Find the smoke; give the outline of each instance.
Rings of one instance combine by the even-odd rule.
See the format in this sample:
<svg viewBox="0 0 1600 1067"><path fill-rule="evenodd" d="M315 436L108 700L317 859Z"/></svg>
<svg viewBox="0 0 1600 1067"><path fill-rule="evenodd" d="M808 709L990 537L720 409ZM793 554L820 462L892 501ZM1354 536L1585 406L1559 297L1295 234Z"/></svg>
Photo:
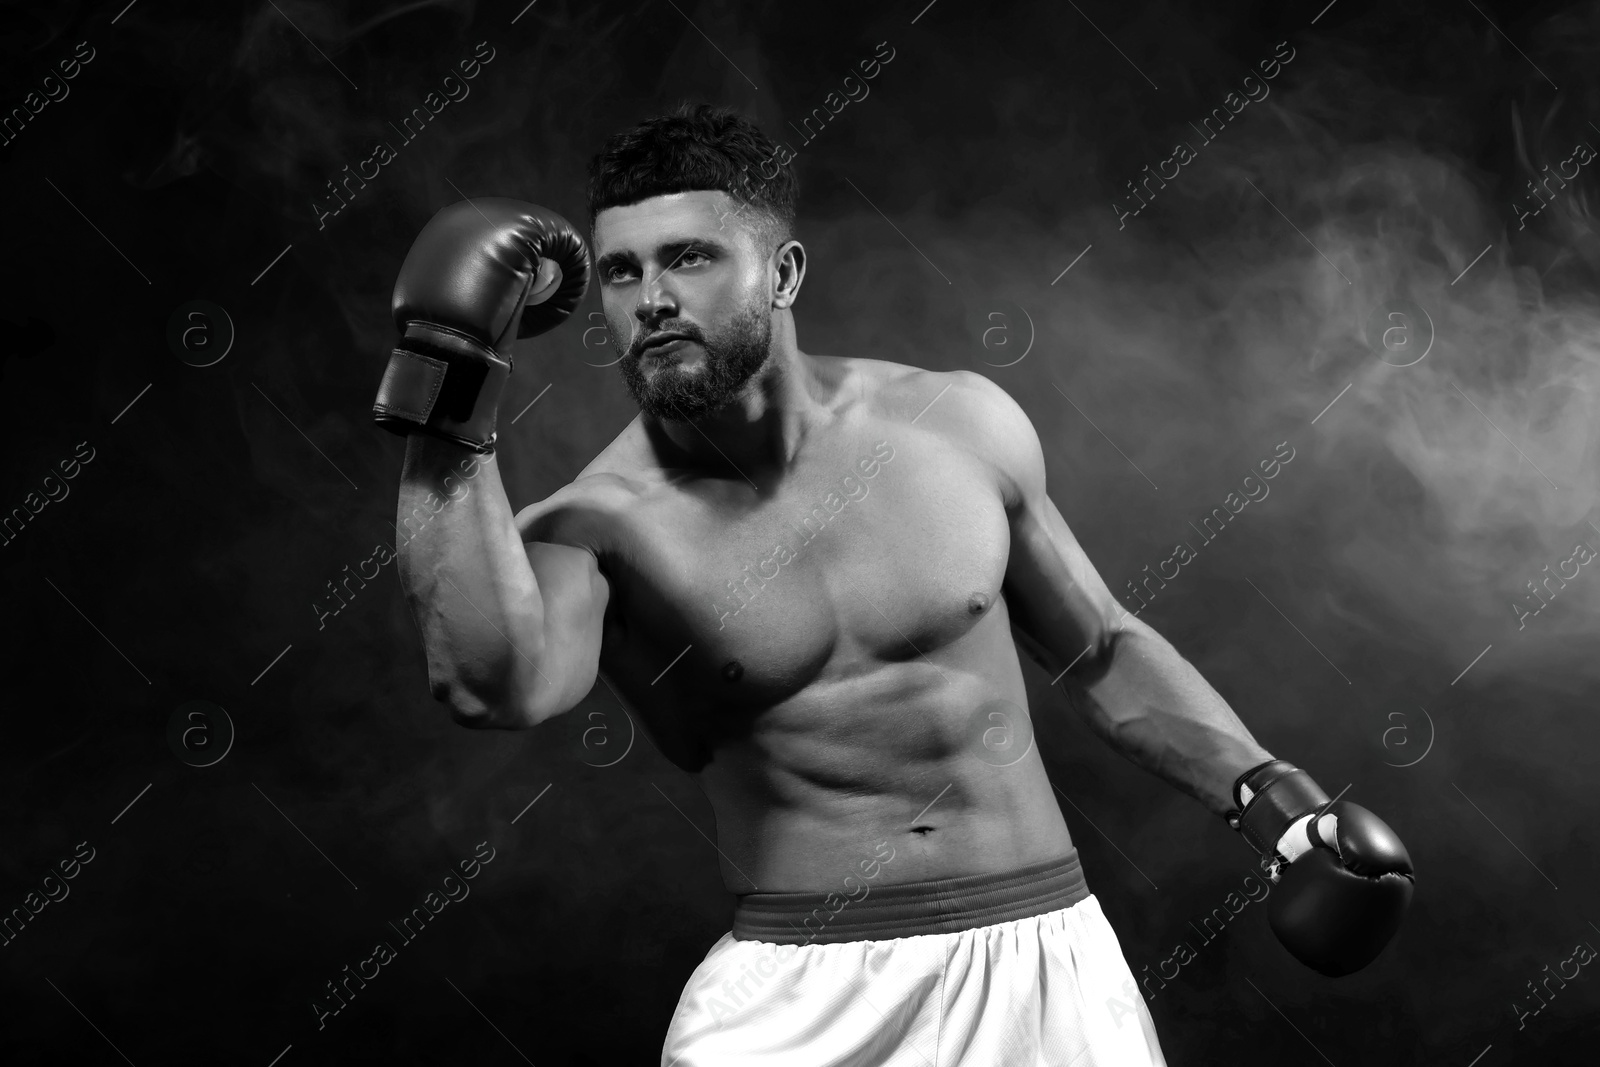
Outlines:
<svg viewBox="0 0 1600 1067"><path fill-rule="evenodd" d="M1510 1034L1493 1029L1539 950L1583 934L1582 915L1542 896L1592 870L1582 828L1595 813L1577 770L1600 741L1593 719L1600 574L1575 548L1600 549L1595 427L1600 426L1600 246L1594 228L1600 160L1532 200L1527 183L1600 143L1594 62L1600 6L1587 4L1534 26L1505 24L1529 56L1513 51L1476 12L1444 22L1401 7L1374 11L1319 33L1296 27L1232 43L1230 56L1186 55L1184 83L1150 53L1189 51L1187 16L1172 12L1164 50L1125 27L1100 23L1161 85L1136 104L1136 71L1075 64L1091 47L1041 20L1026 32L1072 54L1052 67L1032 67L1026 42L1006 62L982 103L929 89L933 70L996 71L994 56L896 42L906 96L886 82L859 110L858 157L820 143L804 174L828 206L810 217L811 274L796 313L803 348L987 373L1028 410L1045 446L1052 495L1115 595L1136 611L1125 584L1187 542L1198 554L1141 614L1191 658L1271 750L1306 766L1393 822L1418 858L1421 892L1406 944L1362 983L1376 992L1406 964L1431 976L1412 1017L1371 1019L1381 1030L1424 1028L1430 1047L1485 1034L1462 1060ZM1161 811L1147 780L1120 780L1074 733L1071 746L1049 744L1057 696L1040 685L1033 711L1060 780L1085 783L1096 828L1065 812L1099 882L1136 970L1224 893L1193 881L1229 844L1199 834L1189 809ZM1194 127L1283 38L1298 51L1270 88L1204 146ZM1192 528L1285 440L1298 455L1212 544ZM1180 141L1198 151L1132 218L1127 190ZM1165 888L1180 881L1192 891L1152 895L1101 833ZM1051 76L1063 70L1105 92L1077 95ZM1477 929L1471 951L1452 949L1446 930ZM1182 994L1191 1011L1211 1011L1210 994ZM1474 915L1512 914L1491 933Z"/></svg>
<svg viewBox="0 0 1600 1067"><path fill-rule="evenodd" d="M1525 585L1584 541L1595 548L1597 330L1595 202L1597 164L1583 167L1522 230L1510 195L1581 143L1600 148L1600 137L1570 100L1594 97L1592 51L1574 45L1573 25L1593 26L1593 9L1533 35L1565 41L1563 52L1535 57L1565 88L1551 101L1531 66L1514 72L1522 99L1496 102L1482 127L1434 83L1412 89L1358 48L1325 39L1302 40L1270 93L1207 143L1182 119L1126 136L1137 158L1154 162L1186 139L1200 156L1159 189L1145 213L1119 227L1111 201L1137 166L1102 166L1115 192L1037 227L1016 216L1003 189L951 219L920 211L895 218L906 233L940 235L921 247L962 297L975 286L992 295L967 302L966 337L1005 320L1010 348L980 353L994 366L1022 350L1022 308L1038 329L1030 359L991 373L1031 410L1055 467L1089 507L1062 502L1073 524L1126 526L1148 541L1131 567L1101 566L1114 590L1146 560L1165 556L1238 480L1281 439L1305 450L1317 471L1283 475L1284 500L1239 517L1261 540L1280 535L1251 570L1291 581L1314 565L1330 599L1323 608L1369 643L1386 628L1413 635L1441 659L1465 663L1489 641L1505 649L1481 665L1482 674L1517 675L1538 658L1568 657L1575 688L1593 679L1593 664L1564 642L1594 636L1599 585L1584 571L1519 641L1514 601L1538 607ZM1065 174L1097 147L1070 142L1029 149L1029 167ZM922 311L937 319L944 284L922 271ZM1193 120L1209 113L1230 86L1220 81L1187 109ZM853 312L918 297L875 287ZM1481 33L1463 25L1439 34L1464 53ZM851 236L882 227L869 208L848 220ZM895 278L886 261L900 251L891 240L873 276ZM1083 247L1091 249L1060 278L1042 265L1067 263ZM1064 410L1052 384L1083 408ZM1162 486L1146 494L1141 472ZM1399 118L1373 129L1372 115ZM982 314L1005 306L1006 320Z"/></svg>
<svg viewBox="0 0 1600 1067"><path fill-rule="evenodd" d="M1203 657L1220 686L1259 666L1256 641L1220 648L1191 640L1224 608L1260 629L1296 678L1348 682L1369 720L1344 738L1372 760L1388 708L1431 704L1471 662L1476 686L1543 667L1541 687L1587 692L1600 583L1584 568L1535 616L1532 590L1595 531L1596 305L1595 165L1584 167L1532 218L1527 183L1600 135L1592 129L1594 6L1528 28L1529 59L1516 54L1477 16L1439 25L1408 9L1358 15L1328 34L1295 25L1220 45L1182 39L1189 14L1158 34L1151 13L1115 32L1139 59L1107 50L1072 12L1027 12L1036 42L1003 59L990 43L915 32L887 17L808 50L792 46L781 14L685 16L539 5L512 30L463 5L412 5L370 18L309 6L259 11L234 54L251 121L224 151L242 185L273 190L282 225L305 236L297 263L346 330L321 342L360 358L318 367L285 316L259 367L287 410L323 410L308 432L353 457L364 525L376 528L395 448L362 425L362 399L392 332L384 310L395 263L426 216L462 194L522 195L577 217L586 158L613 129L689 96L740 102L778 138L877 40L897 50L865 98L800 152L810 276L797 310L802 348L988 373L1024 404L1044 440L1054 495L1113 591L1135 610L1127 583L1185 542L1201 556L1153 600L1146 618ZM579 362L575 328L520 363L507 407L515 412L548 384L557 398L503 456L514 506L550 493L608 441L632 413L615 380ZM320 230L311 203L406 115L480 39L498 52L472 85ZM1283 441L1298 457L1213 545L1195 529ZM257 449L257 475L333 523L351 520L299 461ZM1204 127L1248 73L1264 85L1224 128ZM1289 701L1268 729L1308 730L1323 714L1311 700ZM1431 41L1422 69L1397 70L1388 37L1421 38ZM989 72L991 94L975 97L943 74L960 63ZM1195 153L1173 178L1144 183L1180 141ZM255 440L274 416L241 392ZM462 768L440 767L429 791L448 793ZM1150 203L1131 217L1130 181ZM308 57L303 32L326 57Z"/></svg>
<svg viewBox="0 0 1600 1067"><path fill-rule="evenodd" d="M630 1057L649 1054L722 906L694 792L643 742L614 765L575 768L591 712L631 728L604 684L562 726L493 737L457 730L428 696L419 640L390 567L321 631L312 602L391 533L402 442L372 428L369 408L394 334L388 295L409 243L434 211L466 195L519 196L582 222L584 166L608 134L687 98L734 104L798 150L808 274L795 314L803 350L984 373L1017 397L1041 434L1053 497L1115 595L1187 540L1199 555L1143 609L1276 752L1322 769L1403 831L1422 872L1415 917L1375 984L1415 965L1416 1024L1437 1035L1521 983L1520 957L1572 939L1545 886L1495 830L1562 882L1592 868L1593 790L1576 781L1598 738L1592 716L1600 575L1587 564L1520 626L1515 609L1584 542L1600 549L1596 489L1600 338L1600 159L1534 193L1585 144L1600 150L1600 4L1514 16L1404 4L1237 12L1210 5L848 5L273 2L227 20L210 5L139 5L78 30L64 8L17 20L5 39L40 69L86 36L103 57L1 157L20 188L17 243L38 256L0 314L55 347L4 364L7 390L30 399L87 387L82 403L27 405L52 420L74 406L111 415L156 381L115 433L30 426L23 485L86 436L105 447L105 469L40 519L82 539L28 529L12 565L91 574L64 589L156 682L137 716L97 693L125 665L98 645L80 684L121 757L152 748L173 704L200 696L229 706L241 729L233 761L359 882L398 910L492 829L525 834L486 877L453 963L480 975L574 974L549 1016L608 1019L616 1007L588 990L644 1007ZM1102 829L1163 887L1218 869L1195 812L1088 747L1051 756L1098 789L1067 814L1135 964L1213 902L1192 885L1152 897L1095 835ZM568 325L519 349L502 418L501 470L514 508L545 497L574 477L636 413L616 370L585 359L593 291ZM197 787L191 814L207 871L228 859L228 889L277 914L289 845L245 851L275 814L247 787L230 807ZM348 960L351 916L296 901L292 944L269 929L239 953L272 960L275 996L312 993L321 963L296 956L315 935ZM180 366L155 342L171 308L200 297L227 306L239 331L233 354L214 368ZM896 57L811 145L791 128L882 42ZM1283 441L1296 456L1212 543L1193 530ZM1391 711L1432 708L1439 745L1413 770L1384 745ZM54 735L24 750L18 798L81 765L74 737ZM1286 40L1296 55L1212 138L1195 130ZM496 56L412 138L397 129L483 42ZM1196 154L1128 216L1129 190L1182 142ZM120 558L103 565L108 520L150 512L158 498L164 522L115 525ZM593 930L596 899L640 917L616 933ZM1060 698L1041 685L1032 704L1046 745ZM80 620L45 591L33 610L63 631ZM381 141L394 149L374 178L343 184ZM80 945L122 932L83 907ZM151 869L196 862L166 839ZM41 625L22 648L42 658L55 631ZM155 281L146 288L83 219ZM46 860L73 820L52 813ZM513 890L535 896L540 912L496 899ZM134 848L96 863L135 872ZM558 945L533 963L516 945ZM48 170L82 218L41 181Z"/></svg>

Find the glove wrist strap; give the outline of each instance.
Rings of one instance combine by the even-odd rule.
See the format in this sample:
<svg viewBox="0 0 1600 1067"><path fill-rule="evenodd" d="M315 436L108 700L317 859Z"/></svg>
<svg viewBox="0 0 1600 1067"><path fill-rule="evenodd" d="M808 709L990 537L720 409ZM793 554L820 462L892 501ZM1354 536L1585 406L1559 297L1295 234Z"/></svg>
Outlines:
<svg viewBox="0 0 1600 1067"><path fill-rule="evenodd" d="M378 425L399 435L421 432L455 442L482 454L493 453L497 432L497 408L513 365L491 347L463 333L437 324L415 321L408 324L400 344L393 349L373 407L374 419Z"/></svg>
<svg viewBox="0 0 1600 1067"><path fill-rule="evenodd" d="M1227 820L1259 854L1266 856L1283 854L1280 842L1297 855L1312 847L1307 828L1311 816L1327 806L1331 799L1307 773L1282 760L1272 760L1246 772L1234 784L1234 798L1239 810L1228 812ZM1284 854L1285 859L1292 860L1295 856ZM1298 831L1297 835L1289 834L1292 828Z"/></svg>

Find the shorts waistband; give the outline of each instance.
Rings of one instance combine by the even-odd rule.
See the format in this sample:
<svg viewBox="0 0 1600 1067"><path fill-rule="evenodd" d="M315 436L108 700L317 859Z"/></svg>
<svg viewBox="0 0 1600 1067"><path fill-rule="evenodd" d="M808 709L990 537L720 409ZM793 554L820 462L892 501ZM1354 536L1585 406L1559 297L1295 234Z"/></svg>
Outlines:
<svg viewBox="0 0 1600 1067"><path fill-rule="evenodd" d="M872 887L856 898L833 892L755 893L738 896L731 933L735 939L799 945L822 944L957 932L1036 916L1071 906L1090 896L1075 847L1065 856L1004 872Z"/></svg>

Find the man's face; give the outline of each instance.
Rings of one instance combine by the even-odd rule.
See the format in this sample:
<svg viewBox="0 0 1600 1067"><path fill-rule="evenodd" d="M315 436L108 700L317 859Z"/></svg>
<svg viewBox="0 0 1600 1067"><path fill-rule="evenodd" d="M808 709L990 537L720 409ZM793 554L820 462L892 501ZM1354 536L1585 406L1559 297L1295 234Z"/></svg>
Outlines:
<svg viewBox="0 0 1600 1067"><path fill-rule="evenodd" d="M604 209L596 216L594 233L603 309L624 381L642 411L655 418L690 421L715 412L734 400L766 361L770 347L772 298L767 251L747 212L739 212L737 202L720 191L693 191L649 198L637 204Z"/></svg>

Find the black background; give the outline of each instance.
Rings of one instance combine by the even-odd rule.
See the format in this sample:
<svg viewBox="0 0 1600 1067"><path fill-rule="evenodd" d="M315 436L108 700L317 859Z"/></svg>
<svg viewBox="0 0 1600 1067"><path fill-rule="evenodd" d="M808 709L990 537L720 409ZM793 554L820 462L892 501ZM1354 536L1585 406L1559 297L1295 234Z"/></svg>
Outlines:
<svg viewBox="0 0 1600 1067"><path fill-rule="evenodd" d="M1044 439L1052 495L1113 590L1161 559L1281 441L1296 458L1142 614L1202 671L1268 748L1379 813L1405 838L1419 871L1415 905L1394 945L1358 976L1325 980L1289 959L1252 905L1150 1002L1169 1063L1591 1063L1600 981L1587 970L1519 1030L1512 1003L1584 940L1600 945L1594 828L1598 578L1587 568L1521 629L1511 604L1594 528L1600 353L1594 166L1521 230L1511 205L1532 172L1600 139L1600 4L1296 3L733 3L181 3L9 4L4 19L7 112L85 40L96 56L0 153L5 202L6 515L86 440L96 457L1 549L7 721L0 765L0 907L9 912L84 840L96 857L0 954L0 1059L20 1063L653 1063L683 981L729 921L703 796L631 726L604 684L574 713L525 734L466 732L429 698L420 644L390 566L319 631L313 601L391 536L402 441L372 427L369 408L393 333L387 298L405 249L433 211L466 195L520 196L583 220L582 168L609 133L687 97L732 103L780 138L884 40L895 57L798 158L810 272L796 314L804 349L984 372L1022 402ZM1159 964L1251 869L1252 855L1218 820L1099 744L1030 663L1036 732L1095 890L1137 975ZM592 320L593 291L568 327L525 346L503 410L501 468L514 507L542 498L570 479L635 413ZM310 1003L483 840L497 851L472 888L320 1031ZM1140 215L1118 228L1114 201L1285 39L1296 58ZM226 759L195 769L168 747L168 720L190 699L224 706L238 732ZM237 333L225 359L197 369L166 342L172 314L192 299L221 305ZM496 58L411 144L389 130L483 40ZM1369 341L1368 320L1402 299L1423 309L1434 344L1413 366ZM321 230L311 203L379 138L398 156Z"/></svg>

